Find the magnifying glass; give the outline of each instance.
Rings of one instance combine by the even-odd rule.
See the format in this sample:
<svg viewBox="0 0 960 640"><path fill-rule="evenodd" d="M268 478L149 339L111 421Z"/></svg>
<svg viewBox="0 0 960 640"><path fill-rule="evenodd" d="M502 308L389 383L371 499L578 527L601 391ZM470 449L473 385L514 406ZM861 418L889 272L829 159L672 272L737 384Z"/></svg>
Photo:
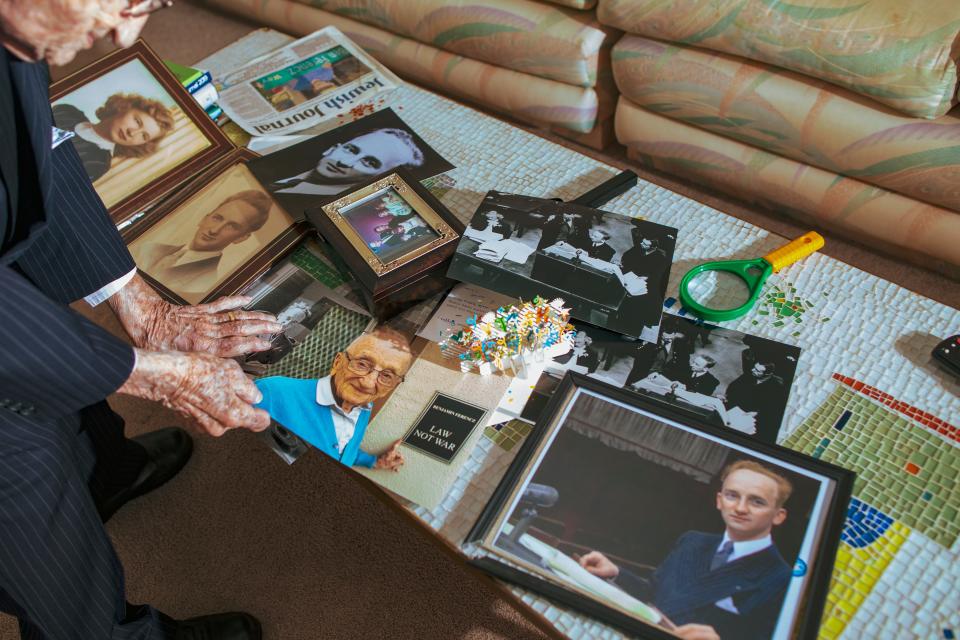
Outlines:
<svg viewBox="0 0 960 640"><path fill-rule="evenodd" d="M730 320L741 316L753 307L765 282L770 275L814 253L824 246L824 238L815 232L809 232L760 258L747 260L714 261L699 265L687 272L681 281L679 293L682 306L707 321L714 322Z"/></svg>

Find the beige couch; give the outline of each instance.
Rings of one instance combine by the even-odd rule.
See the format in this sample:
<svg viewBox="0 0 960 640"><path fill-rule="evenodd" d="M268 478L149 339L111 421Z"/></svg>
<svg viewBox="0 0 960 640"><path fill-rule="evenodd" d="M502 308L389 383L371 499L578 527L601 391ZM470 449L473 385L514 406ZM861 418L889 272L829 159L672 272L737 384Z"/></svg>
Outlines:
<svg viewBox="0 0 960 640"><path fill-rule="evenodd" d="M870 246L888 249L924 264L955 273L960 262L960 112L957 108L957 60L960 55L960 1L946 0L906 3L896 0L808 0L798 3L773 3L760 0L718 0L709 3L692 0L599 0L598 17L604 24L627 32L613 49L613 69L620 95L616 117L616 136L637 162L829 229L838 230Z"/></svg>
<svg viewBox="0 0 960 640"><path fill-rule="evenodd" d="M616 95L610 67L610 51L620 32L600 25L592 8L596 0L471 0L470 4L435 0L205 0L209 6L247 16L263 24L294 35L303 35L327 25L334 25L401 76L442 93L501 112L598 149L611 143Z"/></svg>
<svg viewBox="0 0 960 640"><path fill-rule="evenodd" d="M960 273L960 111L955 109L960 38L960 1L929 0L914 9L898 0L805 0L786 4L763 0L472 0L468 3L445 0L205 0L210 4L298 36L334 24L400 75L445 94L527 121L600 150L619 141L637 163L707 189L719 191L952 274Z"/></svg>

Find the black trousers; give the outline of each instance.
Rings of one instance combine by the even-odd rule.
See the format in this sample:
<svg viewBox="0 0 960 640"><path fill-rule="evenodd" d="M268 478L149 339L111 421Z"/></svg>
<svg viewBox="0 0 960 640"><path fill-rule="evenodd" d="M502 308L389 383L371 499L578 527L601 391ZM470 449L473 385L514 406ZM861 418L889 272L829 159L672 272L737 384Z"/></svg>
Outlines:
<svg viewBox="0 0 960 640"><path fill-rule="evenodd" d="M103 401L65 419L45 421L5 414L4 426L0 431L0 610L18 617L23 640L127 640L168 637L170 620L148 605L132 606L125 601L123 569L98 513L97 502L134 481L148 459L142 447L124 436L124 421Z"/></svg>

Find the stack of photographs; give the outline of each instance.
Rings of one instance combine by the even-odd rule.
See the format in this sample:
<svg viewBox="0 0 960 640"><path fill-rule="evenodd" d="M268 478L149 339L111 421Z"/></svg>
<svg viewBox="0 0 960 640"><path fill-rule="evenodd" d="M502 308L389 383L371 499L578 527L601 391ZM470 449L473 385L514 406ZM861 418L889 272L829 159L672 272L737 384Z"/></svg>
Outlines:
<svg viewBox="0 0 960 640"><path fill-rule="evenodd" d="M59 141L75 149L93 185L120 230L145 278L166 298L180 304L198 304L240 291L297 245L308 232L303 210L332 201L336 195L380 174L405 167L417 182L429 179L453 168L390 109L381 110L266 157L234 146L142 40L131 48L110 54L51 87L52 107ZM363 71L362 66L352 66L348 55L334 71L346 80Z"/></svg>
<svg viewBox="0 0 960 640"><path fill-rule="evenodd" d="M465 542L464 550L475 564L497 576L535 590L587 614L645 638L712 637L761 640L816 637L854 477L851 472L792 451L713 426L613 386L575 373L568 372Z"/></svg>
<svg viewBox="0 0 960 640"><path fill-rule="evenodd" d="M674 228L580 205L490 191L479 206L458 246L448 273L451 278L480 285L510 296L531 299L535 296L563 299L571 310L571 316L603 328L650 342L656 342L677 233Z"/></svg>
<svg viewBox="0 0 960 640"><path fill-rule="evenodd" d="M772 444L777 440L801 351L798 347L665 313L662 318L660 337L656 344L635 340L583 323L573 323L577 331L571 352L548 364L520 415L527 422L535 422L566 371L573 371L627 390L714 425L736 430Z"/></svg>

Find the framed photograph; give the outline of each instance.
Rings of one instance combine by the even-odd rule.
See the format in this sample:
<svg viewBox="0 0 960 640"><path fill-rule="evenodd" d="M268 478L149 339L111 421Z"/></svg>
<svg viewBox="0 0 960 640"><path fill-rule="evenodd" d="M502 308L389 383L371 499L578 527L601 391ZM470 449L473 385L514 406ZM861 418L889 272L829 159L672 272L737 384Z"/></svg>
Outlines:
<svg viewBox="0 0 960 640"><path fill-rule="evenodd" d="M389 108L377 112L268 155L250 163L251 171L292 215L302 221L305 209L317 207L337 198L343 192L355 189L372 178L399 168L407 168L414 181L420 181L455 168L433 149Z"/></svg>
<svg viewBox="0 0 960 640"><path fill-rule="evenodd" d="M682 638L694 624L709 627L720 637L753 640L816 637L855 474L784 448L759 442L675 412L669 404L650 401L583 375L568 372L468 537L465 549L472 562L498 577L513 581L644 638Z"/></svg>
<svg viewBox="0 0 960 640"><path fill-rule="evenodd" d="M55 126L74 134L69 141L77 151L87 173L115 223L120 223L180 185L184 181L231 152L234 146L143 40L130 47L116 51L51 86L51 100Z"/></svg>
<svg viewBox="0 0 960 640"><path fill-rule="evenodd" d="M669 404L677 410L715 425L736 430L772 444L776 443L801 351L799 347L665 313L662 317L660 335L656 344L635 340L579 322L573 323L577 330L572 351L549 363L524 407L521 418L534 422L566 371L573 371Z"/></svg>
<svg viewBox="0 0 960 640"><path fill-rule="evenodd" d="M306 225L298 224L256 180L245 163L254 154L239 150L235 158L191 183L170 197L159 207L132 226L126 236L128 246L141 274L167 298L182 303L197 304L239 291L295 246L308 233Z"/></svg>
<svg viewBox="0 0 960 640"><path fill-rule="evenodd" d="M507 295L529 299L538 294L549 299L562 298L571 310L571 317L594 325L649 342L656 342L677 233L675 228L575 204L489 191L473 216L454 254L448 274L451 278L479 285Z"/></svg>
<svg viewBox="0 0 960 640"><path fill-rule="evenodd" d="M359 283L374 315L380 318L387 303L403 298L413 300L424 299L452 285L445 275L449 260L463 232L463 224L407 170L402 168L368 181L331 202L307 211L307 219L328 243L330 256Z"/></svg>

